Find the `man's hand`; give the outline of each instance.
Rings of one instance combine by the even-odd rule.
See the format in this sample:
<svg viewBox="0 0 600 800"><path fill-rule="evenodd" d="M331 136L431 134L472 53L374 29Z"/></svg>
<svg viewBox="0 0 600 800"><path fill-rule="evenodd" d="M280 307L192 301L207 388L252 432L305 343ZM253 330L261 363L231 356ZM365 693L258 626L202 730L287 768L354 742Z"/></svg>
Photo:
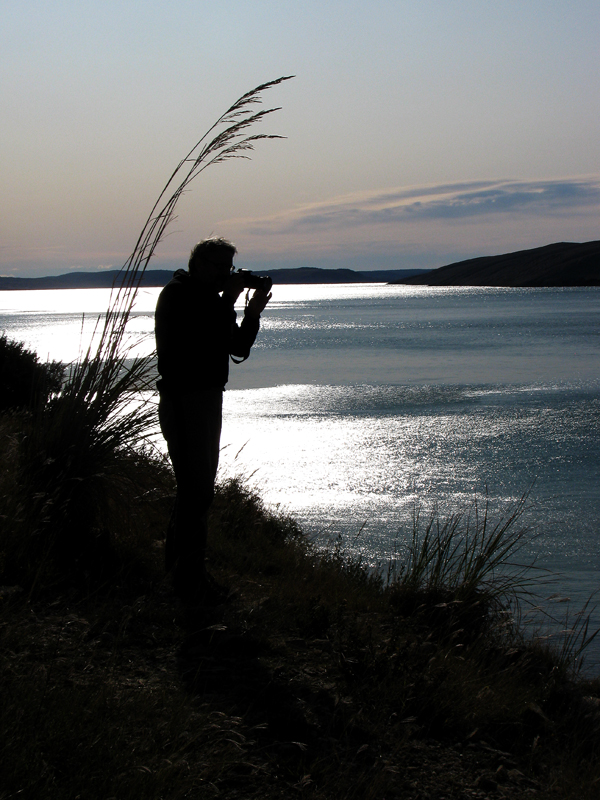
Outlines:
<svg viewBox="0 0 600 800"><path fill-rule="evenodd" d="M226 298L234 305L240 295L244 290L244 277L238 273L234 272L228 277L227 283L223 292L223 296Z"/></svg>
<svg viewBox="0 0 600 800"><path fill-rule="evenodd" d="M252 298L249 301L245 313L252 317L259 318L262 312L271 298L273 294L264 292L263 290L258 289L254 291Z"/></svg>

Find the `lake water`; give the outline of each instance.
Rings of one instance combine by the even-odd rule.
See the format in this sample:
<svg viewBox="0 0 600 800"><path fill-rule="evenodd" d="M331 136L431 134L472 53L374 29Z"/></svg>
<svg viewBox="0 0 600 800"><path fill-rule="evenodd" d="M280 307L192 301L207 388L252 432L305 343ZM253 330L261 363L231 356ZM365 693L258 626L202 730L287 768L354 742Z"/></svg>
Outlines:
<svg viewBox="0 0 600 800"><path fill-rule="evenodd" d="M410 533L414 509L438 507L443 515L469 506L476 497L498 515L530 489L524 521L538 533L522 555L561 575L546 592L579 607L600 585L600 289L520 289L412 287L371 285L276 286L250 360L233 368L224 406L222 474L245 474L267 502L290 512L310 534L325 542L340 535L346 546L374 565L395 554ZM42 358L75 359L87 341L97 315L107 308L108 290L0 292L0 330L36 349ZM141 291L130 330L140 353L152 350L153 311L159 289ZM589 662L600 665L600 646L590 652Z"/></svg>

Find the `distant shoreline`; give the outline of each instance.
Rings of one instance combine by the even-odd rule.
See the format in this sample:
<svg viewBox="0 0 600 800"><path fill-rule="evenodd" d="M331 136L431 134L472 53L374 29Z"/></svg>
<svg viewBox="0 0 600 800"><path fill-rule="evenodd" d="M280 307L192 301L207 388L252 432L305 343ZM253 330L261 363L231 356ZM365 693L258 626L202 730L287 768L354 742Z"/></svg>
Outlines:
<svg viewBox="0 0 600 800"><path fill-rule="evenodd" d="M261 270L260 274L269 274L276 285L295 284L361 283L388 283L421 275L430 271L423 269L359 271L348 269L327 269L303 267L292 269ZM120 269L100 272L76 272L53 276L34 278L0 277L0 291L97 288L111 288L120 274ZM147 270L142 277L140 287L163 287L174 275L172 270Z"/></svg>
<svg viewBox="0 0 600 800"><path fill-rule="evenodd" d="M486 256L453 263L436 269L411 269L359 271L344 268L330 269L307 267L288 269L261 270L257 274L269 274L275 285L298 284L346 284L375 283L431 286L532 287L600 287L600 240L583 243L560 242L520 251L493 256ZM111 288L118 283L121 270L78 272L35 278L0 277L0 291L58 289ZM172 270L156 269L147 271L141 276L140 287L164 287L174 274Z"/></svg>

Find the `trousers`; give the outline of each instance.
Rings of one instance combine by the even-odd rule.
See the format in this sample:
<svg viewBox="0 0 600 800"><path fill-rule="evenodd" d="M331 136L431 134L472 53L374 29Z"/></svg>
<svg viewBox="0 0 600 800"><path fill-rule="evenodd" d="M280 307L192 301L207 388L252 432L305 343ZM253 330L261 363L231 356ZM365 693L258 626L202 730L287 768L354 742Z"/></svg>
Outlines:
<svg viewBox="0 0 600 800"><path fill-rule="evenodd" d="M218 389L204 389L173 396L161 393L159 404L159 420L162 433L166 441L177 484L176 500L166 536L165 561L167 572L173 572L175 588L185 591L192 590L207 580L205 562L208 533L208 513L214 497L214 486L218 467L221 429L223 391Z"/></svg>

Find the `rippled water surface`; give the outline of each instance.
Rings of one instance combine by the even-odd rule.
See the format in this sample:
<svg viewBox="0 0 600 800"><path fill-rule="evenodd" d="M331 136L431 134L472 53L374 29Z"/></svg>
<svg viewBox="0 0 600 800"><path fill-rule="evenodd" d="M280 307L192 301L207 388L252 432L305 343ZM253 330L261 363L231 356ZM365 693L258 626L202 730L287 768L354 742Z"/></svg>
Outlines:
<svg viewBox="0 0 600 800"><path fill-rule="evenodd" d="M518 289L391 287L380 285L277 286L249 361L234 367L225 400L222 471L245 473L267 502L283 506L312 534L325 540L338 535L373 564L402 549L415 508L439 507L444 514L469 505L475 496L499 515L529 489L529 506L523 519L539 533L523 556L562 573L555 590L579 603L600 585L600 361L600 289ZM75 359L109 297L106 290L0 293L0 327L51 358ZM132 340L148 335L137 351L151 350L152 313L159 289L142 292L131 327Z"/></svg>

